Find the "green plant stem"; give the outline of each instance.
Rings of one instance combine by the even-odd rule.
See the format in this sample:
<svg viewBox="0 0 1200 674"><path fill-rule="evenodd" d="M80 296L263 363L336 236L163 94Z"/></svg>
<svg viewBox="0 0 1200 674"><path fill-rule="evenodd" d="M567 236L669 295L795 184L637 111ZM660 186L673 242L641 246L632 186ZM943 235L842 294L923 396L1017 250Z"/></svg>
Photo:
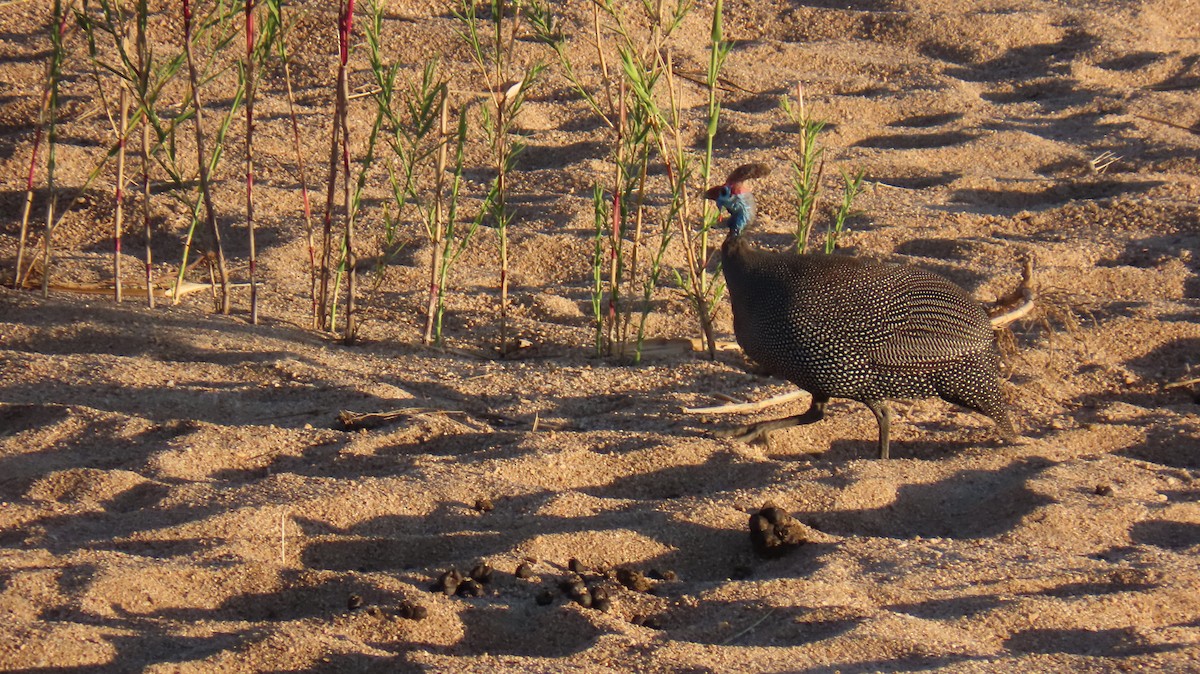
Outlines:
<svg viewBox="0 0 1200 674"><path fill-rule="evenodd" d="M442 95L439 113L436 169L435 184L435 197L430 240L431 247L430 266L430 282L426 322L423 343L427 345L432 343L435 324L438 318L437 314L441 301L441 282L444 277L443 267L445 260L442 247L444 234L443 211L443 202L444 176L448 159L449 127L448 96Z"/></svg>

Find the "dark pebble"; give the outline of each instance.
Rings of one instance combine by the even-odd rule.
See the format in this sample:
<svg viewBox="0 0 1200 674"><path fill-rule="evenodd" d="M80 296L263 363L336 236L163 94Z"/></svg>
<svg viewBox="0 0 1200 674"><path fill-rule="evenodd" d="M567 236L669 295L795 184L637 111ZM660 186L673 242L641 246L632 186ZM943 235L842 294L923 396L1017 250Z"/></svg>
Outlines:
<svg viewBox="0 0 1200 674"><path fill-rule="evenodd" d="M616 578L619 583L625 587L636 592L640 592L644 593L650 591L652 584L645 576L642 572L621 567L616 570Z"/></svg>
<svg viewBox="0 0 1200 674"><path fill-rule="evenodd" d="M607 590L602 587L595 587L590 591L591 599L591 607L602 612L608 612L611 608L611 599Z"/></svg>
<svg viewBox="0 0 1200 674"><path fill-rule="evenodd" d="M457 590L458 595L466 597L480 597L484 595L485 591L483 585L474 579L469 578L462 581Z"/></svg>
<svg viewBox="0 0 1200 674"><path fill-rule="evenodd" d="M587 571L586 567L577 558L571 558L568 563L568 568L571 572L582 575Z"/></svg>
<svg viewBox="0 0 1200 674"><path fill-rule="evenodd" d="M592 608L593 604L593 598L590 592L585 592L580 595L574 598L577 603L581 606L585 608Z"/></svg>
<svg viewBox="0 0 1200 674"><path fill-rule="evenodd" d="M1095 487L1094 492L1096 495L1105 496L1111 496L1114 494L1114 490L1111 485L1105 484L1100 484Z"/></svg>
<svg viewBox="0 0 1200 674"><path fill-rule="evenodd" d="M474 509L479 512L489 512L493 510L495 506L491 499L484 497L482 497L477 499L474 505Z"/></svg>
<svg viewBox="0 0 1200 674"><path fill-rule="evenodd" d="M540 591L536 596L536 603L543 606L550 605L554 600L554 592L547 588Z"/></svg>
<svg viewBox="0 0 1200 674"><path fill-rule="evenodd" d="M662 625L661 620L655 616L649 616L637 615L630 619L631 624L657 630L662 630Z"/></svg>
<svg viewBox="0 0 1200 674"><path fill-rule="evenodd" d="M678 576L676 572L672 570L665 570L661 571L657 569L653 569L646 575L649 577L660 581L671 582L678 580Z"/></svg>
<svg viewBox="0 0 1200 674"><path fill-rule="evenodd" d="M453 595L457 593L464 579L460 572L453 568L440 575L434 586L434 591L439 591L447 595Z"/></svg>
<svg viewBox="0 0 1200 674"><path fill-rule="evenodd" d="M530 565L523 562L517 566L514 574L517 578L524 579L532 578L534 574Z"/></svg>
<svg viewBox="0 0 1200 674"><path fill-rule="evenodd" d="M564 594L573 599L577 599L582 596L590 593L585 582L579 578L569 580L565 581L560 586Z"/></svg>
<svg viewBox="0 0 1200 674"><path fill-rule="evenodd" d="M407 619L419 621L425 619L428 614L426 607L409 601L404 601L399 604L397 612L400 617Z"/></svg>
<svg viewBox="0 0 1200 674"><path fill-rule="evenodd" d="M364 603L362 597L356 594L351 594L347 601L347 606L348 610L353 611L362 607Z"/></svg>
<svg viewBox="0 0 1200 674"><path fill-rule="evenodd" d="M787 512L769 503L749 517L749 527L752 546L759 555L766 557L779 556L807 542L807 537L804 525L793 518Z"/></svg>
<svg viewBox="0 0 1200 674"><path fill-rule="evenodd" d="M493 568L483 562L475 566L470 572L469 576L476 581L486 584L491 582L493 575Z"/></svg>

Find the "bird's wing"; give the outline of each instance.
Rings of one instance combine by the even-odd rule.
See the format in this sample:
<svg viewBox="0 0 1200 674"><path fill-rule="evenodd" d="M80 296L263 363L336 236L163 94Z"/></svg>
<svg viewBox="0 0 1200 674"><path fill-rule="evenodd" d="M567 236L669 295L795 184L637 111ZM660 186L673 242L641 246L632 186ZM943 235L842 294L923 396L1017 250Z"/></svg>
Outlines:
<svg viewBox="0 0 1200 674"><path fill-rule="evenodd" d="M965 355L989 348L994 337L983 310L961 289L939 276L906 267L888 287L895 293L892 306L899 309L891 314L892 320L885 328L883 337L870 352L869 358L878 368L897 371L923 370L932 365L954 361Z"/></svg>

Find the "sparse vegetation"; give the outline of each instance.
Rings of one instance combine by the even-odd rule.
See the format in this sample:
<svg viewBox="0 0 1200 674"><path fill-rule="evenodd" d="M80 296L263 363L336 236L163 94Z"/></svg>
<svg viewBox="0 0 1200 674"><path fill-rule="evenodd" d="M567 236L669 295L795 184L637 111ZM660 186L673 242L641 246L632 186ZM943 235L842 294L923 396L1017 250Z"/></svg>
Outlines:
<svg viewBox="0 0 1200 674"><path fill-rule="evenodd" d="M508 355L515 343L511 321L511 227L518 219L511 194L524 144L517 125L523 105L546 66L523 46L529 38L549 47L558 70L607 132L606 165L595 177L590 289L596 354L627 362L639 362L654 303L672 279L694 310L704 348L715 354L714 316L724 291L718 266L712 263L717 214L707 206L692 208L692 191L711 182L723 91L731 86L719 76L733 46L724 37L722 1L707 15L709 43L703 72L684 76L674 62L681 28L696 10L693 2L593 3L587 39L599 69L579 68L581 35L570 35L549 3L460 0L453 17L477 78L474 82L451 82L432 57L413 75L387 54L385 0L369 1L362 33L369 70L369 89L352 98L350 60L355 2L340 0L337 11L337 78L334 84L322 234L315 232L291 69L290 29L282 0L180 0L186 40L163 58L150 49L148 0L127 8L118 0L96 0L97 7L76 12L90 40L97 87L117 86L129 109L126 122L113 122L116 141L105 159L116 156L118 187L124 187L124 146L141 126L141 194L148 288L154 288L151 234L152 165L166 177L167 191L192 213L174 283L176 301L188 270L207 263L221 312L231 310L231 275L247 271L251 322L259 320L261 287L256 208L256 106L262 77L273 61L282 74L307 240L314 328L339 333L350 343L358 333L358 260L371 245L375 289L415 224L429 243L427 290L422 308L424 343L441 343L447 285L454 267L483 225L495 232L499 270L495 287L499 354ZM213 199L213 185L236 116L244 114L245 213L247 266L228 266L222 239L222 204ZM820 129L801 100L799 110L783 107L801 126L797 212L812 221L821 174ZM847 176L842 207L833 214L827 239L832 243L843 230L862 178ZM124 189L117 189L114 219L113 294L120 294L120 234L125 212ZM237 86L233 96L205 108L205 88L235 68ZM350 105L364 98L374 101L373 122L351 136ZM190 123L197 152L193 170L185 169L178 131ZM391 197L364 215L364 191L384 180ZM197 225L201 225L211 252L192 262ZM187 73L182 100L162 101L163 92L180 95L174 77ZM687 108L688 87L702 90L703 104ZM483 168L483 183L467 178L470 164ZM358 236L363 220L380 225ZM54 92L47 81L47 123ZM228 49L240 35L245 49Z"/></svg>
<svg viewBox="0 0 1200 674"><path fill-rule="evenodd" d="M460 23L460 33L468 47L484 86L487 102L481 109L481 124L491 150L490 156L495 177L486 202L489 207L491 223L496 232L500 262L499 277L499 328L498 351L501 357L507 355L512 347L509 332L509 227L516 217L509 205L511 173L525 145L514 133L514 124L529 93L545 67L540 61L520 70L515 55L517 36L522 24L521 1L490 0L490 32L486 20L480 16L475 0L461 0L456 15ZM511 11L512 15L506 23L505 16Z"/></svg>

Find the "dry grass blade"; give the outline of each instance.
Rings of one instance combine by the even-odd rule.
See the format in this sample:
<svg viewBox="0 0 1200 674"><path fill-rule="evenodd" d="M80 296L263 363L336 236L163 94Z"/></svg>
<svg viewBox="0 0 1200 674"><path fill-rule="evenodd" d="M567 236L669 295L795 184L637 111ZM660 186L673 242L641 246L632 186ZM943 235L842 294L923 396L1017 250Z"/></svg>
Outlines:
<svg viewBox="0 0 1200 674"><path fill-rule="evenodd" d="M468 413L460 410L447 410L434 408L416 407L412 407L373 413L360 413L349 411L341 411L338 416L338 422L342 430L359 430L376 428L394 423L403 420L409 420L424 416L461 416L469 419ZM475 431L490 432L491 428L478 422L470 423L461 421L457 422Z"/></svg>
<svg viewBox="0 0 1200 674"><path fill-rule="evenodd" d="M1022 260L1022 280L1018 287L1011 293L997 300L995 309L990 313L990 320L994 329L1002 328L1030 314L1034 310L1036 294L1033 282L1033 258L1030 254Z"/></svg>
<svg viewBox="0 0 1200 674"><path fill-rule="evenodd" d="M795 390L756 402L745 402L698 408L682 408L683 412L688 414L739 413L747 413L794 401L808 394L800 390Z"/></svg>
<svg viewBox="0 0 1200 674"><path fill-rule="evenodd" d="M1200 377L1194 377L1185 379L1169 383L1164 385L1163 388L1167 390L1178 388L1194 386L1200 384Z"/></svg>

